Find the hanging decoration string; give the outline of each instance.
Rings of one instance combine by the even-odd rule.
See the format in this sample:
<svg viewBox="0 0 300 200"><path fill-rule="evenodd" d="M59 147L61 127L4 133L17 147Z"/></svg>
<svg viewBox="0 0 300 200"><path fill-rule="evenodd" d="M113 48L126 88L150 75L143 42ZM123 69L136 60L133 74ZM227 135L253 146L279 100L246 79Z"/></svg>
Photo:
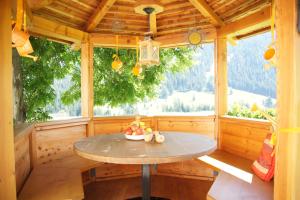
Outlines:
<svg viewBox="0 0 300 200"><path fill-rule="evenodd" d="M112 66L113 70L117 71L117 72L121 73L121 69L123 65L122 61L119 58L118 52L119 48L118 50L119 37L120 36L116 35L116 54L113 55L113 59Z"/></svg>
<svg viewBox="0 0 300 200"><path fill-rule="evenodd" d="M138 63L139 58L138 60L139 52L139 45L138 47L139 42L139 38L140 37L136 36L136 62Z"/></svg>
<svg viewBox="0 0 300 200"><path fill-rule="evenodd" d="M271 8L271 29L272 39L272 43L276 42L275 41L275 32L274 28L275 24L275 4L274 0L272 0L271 5L272 5Z"/></svg>
<svg viewBox="0 0 300 200"><path fill-rule="evenodd" d="M272 41L270 45L269 45L267 50L266 50L264 54L264 58L267 62L264 67L267 70L271 68L272 66L275 67L276 67L277 63L276 58L275 54L276 56L275 38L275 4L274 0L272 0L271 11L271 27Z"/></svg>
<svg viewBox="0 0 300 200"><path fill-rule="evenodd" d="M133 75L137 77L142 78L140 75L141 75L142 71L142 67L139 62L139 38L140 37L136 36L136 63L134 67L133 66L132 71Z"/></svg>
<svg viewBox="0 0 300 200"><path fill-rule="evenodd" d="M116 53L118 56L118 47L119 37L120 36L116 35Z"/></svg>

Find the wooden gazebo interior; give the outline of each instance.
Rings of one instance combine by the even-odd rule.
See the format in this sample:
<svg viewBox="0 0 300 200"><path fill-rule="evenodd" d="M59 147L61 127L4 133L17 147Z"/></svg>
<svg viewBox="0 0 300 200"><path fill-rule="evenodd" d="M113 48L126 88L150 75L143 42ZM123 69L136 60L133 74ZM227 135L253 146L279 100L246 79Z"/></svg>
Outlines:
<svg viewBox="0 0 300 200"><path fill-rule="evenodd" d="M118 48L135 48L137 36L141 41L151 25L155 41L161 42L161 48L170 48L188 44L187 33L193 28L201 31L205 42L215 42L215 115L207 116L158 116L141 118L148 126L160 131L180 131L206 135L218 141L218 150L210 156L224 164L216 165L202 158L178 163L159 165L157 171L153 171L154 179L153 193L157 196L172 199L300 199L300 193L297 189L300 183L299 160L300 156L299 135L297 131L285 132L281 130L300 126L300 81L300 62L299 58L300 38L297 28L297 1L275 0L276 47L278 56L277 73L277 111L278 133L276 148L276 164L274 181L264 182L254 175L250 168L253 161L258 158L265 138L270 131L271 123L267 121L234 118L226 116L227 106L227 41L231 42L270 30L271 18L271 0L162 0L158 1L132 0L25 0L25 8L27 19L27 29L30 35L40 37L71 45L73 49L81 51L81 99L82 117L74 119L41 123L19 125L13 128L13 109L11 25L16 18L18 1L1 0L0 5L0 56L0 159L0 200L30 199L125 199L140 196L139 178L141 170L139 165L120 165L94 162L80 158L73 153L73 143L81 138L102 134L122 132L135 117L96 117L93 113L94 100L93 93L93 47L116 47L116 35L118 35ZM134 9L136 5L156 2L165 9L156 15L156 19L149 22L148 16L136 13ZM231 172L232 168L225 168L224 163L243 172L254 176L251 183L243 181L240 176Z"/></svg>

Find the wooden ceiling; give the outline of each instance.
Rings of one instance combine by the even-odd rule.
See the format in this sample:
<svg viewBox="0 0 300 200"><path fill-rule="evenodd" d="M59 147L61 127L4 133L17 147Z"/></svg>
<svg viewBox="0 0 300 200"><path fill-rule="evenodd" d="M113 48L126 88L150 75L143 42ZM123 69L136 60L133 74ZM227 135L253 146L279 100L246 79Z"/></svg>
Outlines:
<svg viewBox="0 0 300 200"><path fill-rule="evenodd" d="M148 17L135 13L134 8L139 0L50 0L27 0L33 16L39 16L48 20L89 33L95 33L142 36L149 30ZM157 15L157 37L164 37L176 34L182 34L186 33L192 28L196 27L204 31L214 30L218 27L224 26L240 19L248 16L270 6L270 0L161 0L160 2L165 10Z"/></svg>

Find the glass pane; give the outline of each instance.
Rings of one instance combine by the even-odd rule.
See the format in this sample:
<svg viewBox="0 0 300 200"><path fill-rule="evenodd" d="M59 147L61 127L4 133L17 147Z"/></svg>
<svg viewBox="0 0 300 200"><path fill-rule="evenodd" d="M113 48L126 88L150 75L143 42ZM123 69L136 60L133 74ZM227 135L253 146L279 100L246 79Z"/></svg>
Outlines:
<svg viewBox="0 0 300 200"><path fill-rule="evenodd" d="M107 116L130 115L134 115L138 114L151 116L152 115L209 115L214 114L214 58L214 44L204 44L202 48L195 49L192 54L193 61L191 66L183 71L176 73L171 73L171 72L164 74L163 80L157 89L157 94L156 98L150 99L145 99L141 102L131 105L124 105L116 107L104 106L95 106L94 111L96 116Z"/></svg>
<svg viewBox="0 0 300 200"><path fill-rule="evenodd" d="M232 46L228 43L228 74L229 92L228 96L229 114L240 112L248 112L250 107L255 103L262 108L269 109L269 108L273 109L276 105L276 72L275 67L267 70L263 67L266 63L263 57L264 53L271 41L271 34L270 32L240 40L236 46Z"/></svg>

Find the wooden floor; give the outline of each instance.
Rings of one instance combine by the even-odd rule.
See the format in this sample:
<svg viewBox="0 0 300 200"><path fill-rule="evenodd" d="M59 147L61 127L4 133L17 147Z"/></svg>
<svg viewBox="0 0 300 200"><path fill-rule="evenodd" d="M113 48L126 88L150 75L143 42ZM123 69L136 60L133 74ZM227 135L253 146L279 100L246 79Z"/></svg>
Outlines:
<svg viewBox="0 0 300 200"><path fill-rule="evenodd" d="M153 176L151 180L151 192L152 196L159 197L167 198L173 200L205 200L208 191L212 184L212 181L204 181L192 179L185 179L172 177L158 176ZM85 186L85 200L122 200L131 198L135 198L141 196L141 177L133 177L135 178L130 178L114 180L104 181L95 182Z"/></svg>

